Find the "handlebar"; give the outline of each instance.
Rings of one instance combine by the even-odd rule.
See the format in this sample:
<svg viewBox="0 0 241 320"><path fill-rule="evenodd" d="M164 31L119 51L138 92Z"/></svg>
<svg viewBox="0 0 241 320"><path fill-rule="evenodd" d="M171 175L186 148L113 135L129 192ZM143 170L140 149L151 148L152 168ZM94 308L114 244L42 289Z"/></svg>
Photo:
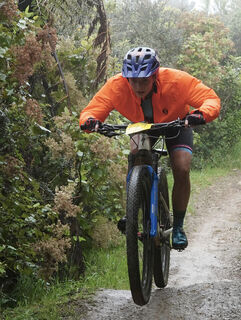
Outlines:
<svg viewBox="0 0 241 320"><path fill-rule="evenodd" d="M123 134L125 129L127 128L128 124L118 125L114 125L110 124L102 123L99 127L97 131L97 133L101 134L108 137L111 137ZM81 125L80 128L82 130L89 130L86 126L85 124L83 125ZM95 132L94 128L93 130L90 130L91 132ZM117 131L124 131L122 132L115 132Z"/></svg>
<svg viewBox="0 0 241 320"><path fill-rule="evenodd" d="M121 135L125 133L125 131L129 124L115 125L110 124L102 123L98 129L97 132L98 133L108 137L111 137ZM163 129L163 136L165 133L166 129L173 128L180 128L185 126L185 121L183 120L178 119L173 121L164 123L155 123L151 124L151 128L147 131L152 132L156 131L154 130L159 130ZM80 128L82 130L90 130L85 126L87 125L81 125ZM94 128L91 132L95 132Z"/></svg>

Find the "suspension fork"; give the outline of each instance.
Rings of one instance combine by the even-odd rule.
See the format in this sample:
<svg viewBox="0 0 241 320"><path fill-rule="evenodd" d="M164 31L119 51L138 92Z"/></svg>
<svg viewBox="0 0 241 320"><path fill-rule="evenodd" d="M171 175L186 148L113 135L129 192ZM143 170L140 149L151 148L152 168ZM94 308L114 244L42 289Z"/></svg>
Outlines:
<svg viewBox="0 0 241 320"><path fill-rule="evenodd" d="M151 177L152 181L151 189L150 206L150 219L151 223L150 236L153 237L157 237L158 235L158 226L157 222L158 212L158 177L156 173L151 166L147 166L147 168Z"/></svg>
<svg viewBox="0 0 241 320"><path fill-rule="evenodd" d="M150 205L150 219L151 223L150 234L151 237L155 237L159 236L158 233L158 225L157 221L158 213L158 177L156 173L150 165L145 165L148 170L149 173L151 178L151 186ZM128 173L127 178L127 191L128 193L128 188L129 182L133 168L133 166Z"/></svg>
<svg viewBox="0 0 241 320"><path fill-rule="evenodd" d="M158 185L159 181L157 173L155 172L151 166L147 166L149 172L152 178L151 194L150 201L150 218L151 222L150 237L154 238L155 241L158 246L160 243L160 239L165 239L169 236L172 231L172 228L168 228L170 229L164 231L160 229L160 227L158 224L158 211L159 209L158 204L160 195L163 206L164 204L164 209L168 214L169 216L169 210L163 197L162 194L159 194L158 189Z"/></svg>

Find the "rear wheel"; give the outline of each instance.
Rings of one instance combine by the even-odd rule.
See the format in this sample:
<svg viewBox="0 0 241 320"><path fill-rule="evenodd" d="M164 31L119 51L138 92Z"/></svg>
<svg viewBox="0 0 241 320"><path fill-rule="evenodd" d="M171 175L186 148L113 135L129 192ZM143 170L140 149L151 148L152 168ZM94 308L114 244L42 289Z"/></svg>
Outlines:
<svg viewBox="0 0 241 320"><path fill-rule="evenodd" d="M146 166L135 166L133 169L128 186L127 199L127 213L126 230L127 252L127 259L130 288L134 302L139 305L144 305L149 301L151 293L153 262L153 241L150 236L150 204L151 178L149 172Z"/></svg>
<svg viewBox="0 0 241 320"><path fill-rule="evenodd" d="M153 266L154 280L157 287L162 288L166 286L168 282L169 271L170 259L170 234L164 239L160 239L161 242L155 243L154 252L154 264ZM159 204L158 223L162 231L165 231L171 228L170 215L165 208L162 201L159 195ZM167 180L166 175L163 169L158 172L159 184L158 188L160 193L166 202L166 206L169 210L169 201Z"/></svg>

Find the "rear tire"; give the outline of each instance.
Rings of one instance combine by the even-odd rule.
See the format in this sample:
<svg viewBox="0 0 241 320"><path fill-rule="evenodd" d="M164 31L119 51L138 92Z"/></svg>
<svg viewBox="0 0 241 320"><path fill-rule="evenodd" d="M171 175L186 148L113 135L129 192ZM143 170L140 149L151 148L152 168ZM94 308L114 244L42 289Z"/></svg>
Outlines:
<svg viewBox="0 0 241 320"><path fill-rule="evenodd" d="M154 280L157 287L162 288L166 286L168 282L169 271L170 259L170 234L165 240L161 239L160 243L156 244L155 242L154 251L154 264L153 266ZM170 215L171 214L167 213L159 196L159 208L158 223L163 231L171 228ZM159 184L158 188L160 193L161 193L169 210L169 204L168 187L166 175L163 169L158 172Z"/></svg>
<svg viewBox="0 0 241 320"><path fill-rule="evenodd" d="M146 166L141 165L133 168L128 186L127 199L127 213L126 230L127 252L127 259L130 288L133 300L136 304L141 306L147 304L150 298L152 283L153 259L153 241L150 236L150 203L151 181L150 174Z"/></svg>

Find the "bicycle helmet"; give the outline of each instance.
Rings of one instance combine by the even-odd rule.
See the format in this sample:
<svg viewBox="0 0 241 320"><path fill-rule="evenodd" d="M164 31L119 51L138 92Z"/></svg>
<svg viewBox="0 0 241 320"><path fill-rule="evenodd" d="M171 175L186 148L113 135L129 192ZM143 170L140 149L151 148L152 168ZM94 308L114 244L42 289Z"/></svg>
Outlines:
<svg viewBox="0 0 241 320"><path fill-rule="evenodd" d="M128 51L123 61L122 76L126 78L141 78L148 77L155 73L159 67L160 65L156 52L152 49L147 47L138 47Z"/></svg>

